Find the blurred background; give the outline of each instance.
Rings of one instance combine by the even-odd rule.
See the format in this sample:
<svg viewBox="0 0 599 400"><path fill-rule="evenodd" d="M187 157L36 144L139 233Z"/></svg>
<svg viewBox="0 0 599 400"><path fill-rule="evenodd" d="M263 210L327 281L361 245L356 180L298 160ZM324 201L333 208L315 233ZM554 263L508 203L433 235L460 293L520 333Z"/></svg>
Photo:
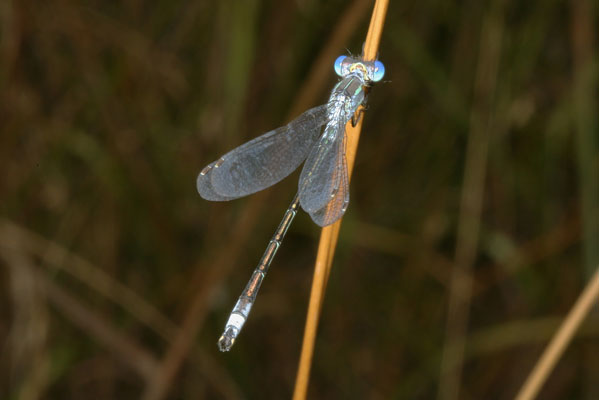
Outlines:
<svg viewBox="0 0 599 400"><path fill-rule="evenodd" d="M0 344L0 399L282 399L292 395L320 229L301 211L274 261L248 323L231 353L221 354L215 345L231 310L297 188L298 172L272 188L247 198L223 203L206 202L196 193L195 180L201 168L235 146L287 122L308 108L324 103L336 80L332 65L338 54L360 54L373 6L372 1L137 1L4 0L0 4ZM308 398L370 399L413 398L510 399L514 396L599 263L597 3L590 0L475 1L420 0L391 2L379 52L388 74L370 93L351 188L351 203L344 218L321 317ZM540 395L544 399L599 399L599 317L596 309L577 333Z"/></svg>

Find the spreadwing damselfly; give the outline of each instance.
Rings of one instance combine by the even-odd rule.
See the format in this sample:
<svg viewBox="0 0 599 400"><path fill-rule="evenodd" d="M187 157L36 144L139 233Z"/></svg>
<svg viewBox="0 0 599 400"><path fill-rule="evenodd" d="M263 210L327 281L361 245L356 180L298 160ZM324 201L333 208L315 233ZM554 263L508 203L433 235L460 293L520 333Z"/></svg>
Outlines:
<svg viewBox="0 0 599 400"><path fill-rule="evenodd" d="M268 188L286 177L304 163L298 185L298 191L268 245L263 256L230 314L224 331L218 342L221 351L229 351L246 321L261 284L290 225L300 207L307 212L315 223L323 227L332 224L343 216L349 203L349 182L345 151L346 143L345 126L352 119L358 108L365 101L365 88L382 79L384 75L384 65L379 61L368 61L348 56L339 56L334 64L334 69L341 79L333 89L327 103L308 110L286 125L266 133L237 147L203 169L197 179L197 188L202 198L213 201L224 201L236 199Z"/></svg>

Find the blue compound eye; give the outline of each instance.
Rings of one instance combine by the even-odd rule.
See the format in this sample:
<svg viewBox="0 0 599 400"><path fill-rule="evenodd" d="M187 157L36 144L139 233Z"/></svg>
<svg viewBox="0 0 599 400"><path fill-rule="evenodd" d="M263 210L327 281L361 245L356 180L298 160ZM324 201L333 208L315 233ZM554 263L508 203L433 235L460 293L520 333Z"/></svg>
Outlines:
<svg viewBox="0 0 599 400"><path fill-rule="evenodd" d="M335 60L334 67L336 74L340 76L343 76L342 65L343 61L345 60L346 56L342 55L343 56L340 56Z"/></svg>
<svg viewBox="0 0 599 400"><path fill-rule="evenodd" d="M372 78L372 82L377 82L381 80L384 76L385 72L385 68L383 64L383 63L377 60L374 64L374 72Z"/></svg>

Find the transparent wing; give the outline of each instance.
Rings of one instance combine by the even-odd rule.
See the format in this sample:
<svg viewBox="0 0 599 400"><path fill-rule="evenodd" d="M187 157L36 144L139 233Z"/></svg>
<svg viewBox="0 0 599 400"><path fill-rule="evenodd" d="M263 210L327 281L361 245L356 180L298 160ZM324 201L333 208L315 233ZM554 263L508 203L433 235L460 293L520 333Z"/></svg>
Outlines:
<svg viewBox="0 0 599 400"><path fill-rule="evenodd" d="M320 134L320 129L326 121L326 104L308 110L287 125L273 130L242 145L229 152L202 170L197 179L197 189L201 196L207 200L220 201L229 200L245 196L262 190L278 182L290 174L304 161Z"/></svg>
<svg viewBox="0 0 599 400"><path fill-rule="evenodd" d="M327 126L319 141L308 156L301 173L298 190L300 195L300 203L303 209L309 213L315 212L321 209L330 202L332 198L338 189L341 182L341 176L335 173L337 166L338 152L343 143L345 124L344 118L339 118L336 124Z"/></svg>
<svg viewBox="0 0 599 400"><path fill-rule="evenodd" d="M345 135L341 133L342 140L338 141L338 146L336 161L336 167L334 171L332 181L340 180L337 189L333 194L329 202L322 208L314 212L309 213L313 221L317 224L323 227L332 224L342 217L346 210L349 203L349 183L347 165L345 153L346 139Z"/></svg>
<svg viewBox="0 0 599 400"><path fill-rule="evenodd" d="M203 169L198 176L196 182L196 186L198 191L202 198L212 201L225 201L235 199L241 196L234 196L230 197L219 195L215 190L212 185L211 177L211 173L214 166L218 161L214 161Z"/></svg>

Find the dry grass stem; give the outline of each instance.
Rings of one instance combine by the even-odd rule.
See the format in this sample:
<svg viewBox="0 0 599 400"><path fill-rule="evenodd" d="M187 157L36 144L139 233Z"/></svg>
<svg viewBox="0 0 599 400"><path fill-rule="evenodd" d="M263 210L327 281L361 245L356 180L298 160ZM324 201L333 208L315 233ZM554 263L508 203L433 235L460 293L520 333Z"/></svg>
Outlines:
<svg viewBox="0 0 599 400"><path fill-rule="evenodd" d="M545 350L527 379L516 397L516 400L531 400L535 398L546 380L582 322L591 309L599 303L599 266L597 266L597 271L591 279L553 338Z"/></svg>
<svg viewBox="0 0 599 400"><path fill-rule="evenodd" d="M333 258L342 219L335 223L322 229L314 270L314 274L309 303L302 347L293 396L293 400L301 400L306 398L310 372L319 317ZM376 57L388 6L388 0L377 0L374 7L364 47L363 59L373 61ZM346 127L347 141L346 155L348 166L348 172L350 179L354 165L363 119L361 117L355 127L349 122ZM358 110L358 113L363 112L363 108Z"/></svg>

